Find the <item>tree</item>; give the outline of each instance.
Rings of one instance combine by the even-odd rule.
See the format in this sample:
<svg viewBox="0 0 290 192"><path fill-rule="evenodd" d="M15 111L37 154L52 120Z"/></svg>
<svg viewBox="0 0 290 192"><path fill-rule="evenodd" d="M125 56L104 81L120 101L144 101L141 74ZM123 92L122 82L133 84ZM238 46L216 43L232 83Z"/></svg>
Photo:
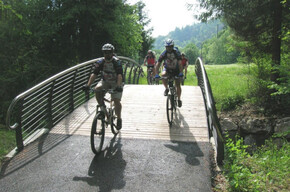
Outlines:
<svg viewBox="0 0 290 192"><path fill-rule="evenodd" d="M194 43L190 43L188 44L187 44L185 48L184 47L183 51L185 54L189 62L189 64L194 64L199 54L199 50L195 44Z"/></svg>
<svg viewBox="0 0 290 192"><path fill-rule="evenodd" d="M138 1L136 5L138 9L139 23L141 24L142 28L142 47L140 51L139 55L141 62L143 62L143 58L147 55L148 50L152 49L153 47L154 40L152 36L151 36L153 29L154 28L150 28L146 30L145 27L148 26L151 21L148 17L145 11L144 12L145 5L142 1Z"/></svg>
<svg viewBox="0 0 290 192"><path fill-rule="evenodd" d="M138 54L141 48L142 36L142 25L139 21L138 11L137 7L126 4L124 0L109 0L103 1L81 0L31 0L27 1L11 0L0 0L0 63L1 67L0 74L0 124L4 121L7 108L11 100L20 93L52 75L69 67L78 63L92 59L103 55L101 49L102 45L106 43L112 43L115 47L118 55L130 56Z"/></svg>
<svg viewBox="0 0 290 192"><path fill-rule="evenodd" d="M218 0L199 0L201 7L207 10L199 16L199 20L206 21L212 18L223 18L224 20L235 33L244 40L251 42L252 46L260 51L272 54L272 71L270 79L275 82L277 82L279 76L275 66L280 66L281 44L281 38L283 34L282 32L283 26L287 26L287 30L289 30L289 1L277 0L242 0L238 1Z"/></svg>

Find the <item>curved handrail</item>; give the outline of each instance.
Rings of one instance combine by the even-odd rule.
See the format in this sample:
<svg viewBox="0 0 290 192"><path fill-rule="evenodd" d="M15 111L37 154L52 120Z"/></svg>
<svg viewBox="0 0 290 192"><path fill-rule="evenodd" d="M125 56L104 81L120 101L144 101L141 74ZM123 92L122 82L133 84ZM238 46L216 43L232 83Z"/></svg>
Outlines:
<svg viewBox="0 0 290 192"><path fill-rule="evenodd" d="M16 135L17 147L20 151L23 147L23 138L29 136L36 130L45 127L50 129L54 125L77 107L93 96L93 93L85 93L81 90L83 85L86 84L92 72L94 63L101 58L97 58L76 65L57 74L47 79L17 96L13 99L7 111L6 120L6 126L10 129L16 129ZM134 78L139 75L135 74L140 72L142 69L138 63L132 59L122 56L118 56L122 63L127 68L131 69L124 72L123 76L127 78ZM135 80L128 79L126 83L135 83ZM99 77L92 86L94 86L100 78Z"/></svg>
<svg viewBox="0 0 290 192"><path fill-rule="evenodd" d="M214 100L209 80L205 69L203 63L202 59L198 57L195 63L195 72L197 76L198 80L198 84L200 87L202 91L207 115L207 119L209 131L209 137L213 136L215 141L215 145L217 154L217 163L221 165L224 158L224 141L222 133L220 124L218 119Z"/></svg>
<svg viewBox="0 0 290 192"><path fill-rule="evenodd" d="M32 93L48 83L53 81L59 77L60 77L63 75L75 70L76 69L86 65L90 63L95 62L101 58L97 58L77 65L61 72L47 79L33 87L15 97L12 101L8 109L6 117L6 125L11 129L16 129L19 125L20 124L16 122L15 124L11 126L10 123L10 115L16 104L18 102L23 98L28 95Z"/></svg>

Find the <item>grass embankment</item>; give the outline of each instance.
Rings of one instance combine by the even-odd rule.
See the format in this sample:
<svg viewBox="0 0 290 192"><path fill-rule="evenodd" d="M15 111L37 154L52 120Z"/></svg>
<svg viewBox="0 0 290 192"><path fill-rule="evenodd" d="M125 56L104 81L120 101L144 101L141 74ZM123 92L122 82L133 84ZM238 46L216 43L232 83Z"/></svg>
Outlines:
<svg viewBox="0 0 290 192"><path fill-rule="evenodd" d="M14 149L16 145L15 140L15 132L7 129L4 125L0 124L0 166L5 156L6 155L13 149Z"/></svg>

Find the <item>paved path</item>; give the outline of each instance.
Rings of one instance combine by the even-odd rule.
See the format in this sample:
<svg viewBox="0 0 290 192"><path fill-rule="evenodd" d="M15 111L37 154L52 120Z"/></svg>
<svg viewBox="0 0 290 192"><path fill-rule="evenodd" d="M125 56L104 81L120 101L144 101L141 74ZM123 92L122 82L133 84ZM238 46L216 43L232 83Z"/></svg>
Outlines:
<svg viewBox="0 0 290 192"><path fill-rule="evenodd" d="M104 191L211 191L211 184L210 159L212 148L208 140L205 112L199 87L183 86L183 107L178 110L173 127L169 128L166 118L165 107L165 99L162 95L164 90L162 86L129 85L125 87L122 101L123 105L123 129L117 137L113 137L107 128L104 152L98 156L94 156L90 149L89 134L91 122L95 112L95 99L91 100L77 109L41 138L26 146L24 150L2 166L0 178L0 191Z"/></svg>

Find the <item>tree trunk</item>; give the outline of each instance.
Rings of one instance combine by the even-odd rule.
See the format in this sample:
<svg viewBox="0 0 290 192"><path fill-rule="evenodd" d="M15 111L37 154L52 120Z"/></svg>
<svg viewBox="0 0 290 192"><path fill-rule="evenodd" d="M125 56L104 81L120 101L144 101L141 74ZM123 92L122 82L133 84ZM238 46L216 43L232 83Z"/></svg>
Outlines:
<svg viewBox="0 0 290 192"><path fill-rule="evenodd" d="M280 64L281 44L281 37L282 31L281 33L282 27L282 4L280 0L273 0L274 14L273 13L274 19L272 37L272 69L271 73L270 80L274 82L279 83L278 80L279 76L279 72L277 68Z"/></svg>

